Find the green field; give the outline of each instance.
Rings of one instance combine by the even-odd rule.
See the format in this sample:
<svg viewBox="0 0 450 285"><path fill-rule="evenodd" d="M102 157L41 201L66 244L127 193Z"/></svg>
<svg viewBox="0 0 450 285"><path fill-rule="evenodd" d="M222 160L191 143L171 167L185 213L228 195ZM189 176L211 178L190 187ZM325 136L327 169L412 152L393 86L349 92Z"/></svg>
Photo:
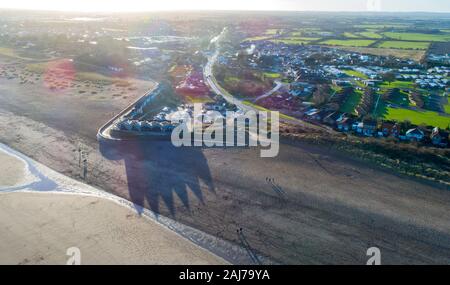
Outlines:
<svg viewBox="0 0 450 285"><path fill-rule="evenodd" d="M381 39L382 37L383 36L379 34L374 32L368 31L367 32L363 32L359 33L358 34L366 38L377 39Z"/></svg>
<svg viewBox="0 0 450 285"><path fill-rule="evenodd" d="M403 121L407 120L414 124L419 125L424 124L432 126L439 127L444 129L450 126L450 117L445 116L441 116L439 113L430 111L418 111L406 109L398 108L400 109L387 107L387 113L384 118L390 120Z"/></svg>
<svg viewBox="0 0 450 285"><path fill-rule="evenodd" d="M344 35L344 37L349 38L359 38L359 36L353 33L346 32L342 35Z"/></svg>
<svg viewBox="0 0 450 285"><path fill-rule="evenodd" d="M254 37L250 37L245 39L244 42L247 41L258 41L267 40L271 38L272 37L266 36L256 36Z"/></svg>
<svg viewBox="0 0 450 285"><path fill-rule="evenodd" d="M353 70L342 70L344 73L350 76L359 78L364 79L368 79L368 76L360 72Z"/></svg>
<svg viewBox="0 0 450 285"><path fill-rule="evenodd" d="M366 47L374 43L376 41L372 40L354 39L350 40L329 40L321 42L321 44L337 46L345 46L362 47Z"/></svg>
<svg viewBox="0 0 450 285"><path fill-rule="evenodd" d="M264 72L263 74L266 78L277 79L275 78L280 78L281 75L278 73L268 72Z"/></svg>
<svg viewBox="0 0 450 285"><path fill-rule="evenodd" d="M386 32L382 34L386 36L386 37L399 40L409 41L413 41L434 42L445 42L450 41L450 33L438 34L434 34L412 33L408 33L390 32Z"/></svg>
<svg viewBox="0 0 450 285"><path fill-rule="evenodd" d="M444 105L444 109L446 113L450 115L450 94L448 98L447 104Z"/></svg>
<svg viewBox="0 0 450 285"><path fill-rule="evenodd" d="M344 103L341 107L340 110L342 112L355 114L355 109L361 101L362 93L361 91L355 91L349 95Z"/></svg>
<svg viewBox="0 0 450 285"><path fill-rule="evenodd" d="M409 99L409 98L408 94L400 91L399 93L394 94L393 98L390 99L390 102L400 106L408 107L412 105Z"/></svg>
<svg viewBox="0 0 450 285"><path fill-rule="evenodd" d="M425 50L429 48L430 43L426 42L420 42L400 41L383 41L382 43L377 45L380 48L387 48L404 49L408 49Z"/></svg>
<svg viewBox="0 0 450 285"><path fill-rule="evenodd" d="M265 31L265 35L276 35L277 33L281 33L284 31L281 29L268 29Z"/></svg>
<svg viewBox="0 0 450 285"><path fill-rule="evenodd" d="M384 82L379 86L383 89L390 89L394 88L405 89L413 89L414 87L414 83L410 81L395 81L390 83L386 82Z"/></svg>
<svg viewBox="0 0 450 285"><path fill-rule="evenodd" d="M405 24L393 23L389 23L391 24L366 24L354 25L355 28L374 29L395 28L405 28L409 26Z"/></svg>

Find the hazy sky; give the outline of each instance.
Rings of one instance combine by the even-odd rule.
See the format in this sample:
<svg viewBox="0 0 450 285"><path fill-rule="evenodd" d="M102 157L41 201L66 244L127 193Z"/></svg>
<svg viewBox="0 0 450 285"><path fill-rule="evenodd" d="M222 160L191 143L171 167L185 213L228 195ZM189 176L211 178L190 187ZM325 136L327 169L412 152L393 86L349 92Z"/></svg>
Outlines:
<svg viewBox="0 0 450 285"><path fill-rule="evenodd" d="M115 12L124 11L179 10L289 10L295 10L302 11L306 10L327 11L416 11L443 12L450 12L450 0L0 0L0 8L34 9L49 10L82 11L111 11Z"/></svg>

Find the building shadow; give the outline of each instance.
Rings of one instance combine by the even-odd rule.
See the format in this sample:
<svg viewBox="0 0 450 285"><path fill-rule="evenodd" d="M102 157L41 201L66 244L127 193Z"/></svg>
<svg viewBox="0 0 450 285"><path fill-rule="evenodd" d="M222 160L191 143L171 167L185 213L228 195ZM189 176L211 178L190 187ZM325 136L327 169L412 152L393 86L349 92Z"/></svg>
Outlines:
<svg viewBox="0 0 450 285"><path fill-rule="evenodd" d="M130 200L135 204L144 207L149 207L156 215L160 214L160 206L162 201L173 217L176 211L176 204L175 200L177 196L184 207L189 210L190 208L189 192L191 192L200 203L204 204L204 198L202 192L202 188L215 194L213 182L207 160L203 153L202 148L192 147L184 147L178 148L173 146L170 141L146 140L130 140L128 141L105 141L99 143L100 151L105 158L109 160L123 160L126 168L127 183ZM137 207L137 212L141 215L142 209Z"/></svg>

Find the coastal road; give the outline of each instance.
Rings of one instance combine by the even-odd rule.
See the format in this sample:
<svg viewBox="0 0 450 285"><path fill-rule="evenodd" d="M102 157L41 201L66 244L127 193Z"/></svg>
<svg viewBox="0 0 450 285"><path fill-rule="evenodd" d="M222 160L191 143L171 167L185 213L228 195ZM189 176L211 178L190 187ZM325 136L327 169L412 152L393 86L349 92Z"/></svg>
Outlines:
<svg viewBox="0 0 450 285"><path fill-rule="evenodd" d="M226 27L222 32L211 41L211 44L215 46L215 50L213 54L208 57L208 61L203 70L205 82L209 85L213 92L220 96L224 98L228 103L236 105L242 112L252 111L259 112L258 108L254 107L255 106L245 104L243 101L236 98L221 86L217 81L215 77L213 72L213 68L216 63L220 53L220 42L227 30L226 31ZM308 123L296 118L285 116L280 116L280 121L299 126L306 127L306 128L320 130L328 132L333 132L332 129L326 127L315 125ZM258 97L255 102L259 100L270 96L281 88L283 85L281 82L277 81L275 87L267 92Z"/></svg>
<svg viewBox="0 0 450 285"><path fill-rule="evenodd" d="M272 89L268 91L262 95L258 97L253 101L256 102L257 102L265 98L269 97L279 90L283 85L283 83L279 81L275 81L275 87Z"/></svg>

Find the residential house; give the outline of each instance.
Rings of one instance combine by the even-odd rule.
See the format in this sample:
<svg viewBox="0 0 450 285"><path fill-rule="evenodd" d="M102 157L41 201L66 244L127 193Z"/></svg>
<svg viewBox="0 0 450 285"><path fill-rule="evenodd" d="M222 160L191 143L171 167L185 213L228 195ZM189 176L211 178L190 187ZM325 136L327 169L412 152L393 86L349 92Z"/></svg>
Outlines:
<svg viewBox="0 0 450 285"><path fill-rule="evenodd" d="M449 142L449 133L441 130L437 127L433 129L433 130L430 137L433 145L441 147L447 147Z"/></svg>
<svg viewBox="0 0 450 285"><path fill-rule="evenodd" d="M418 128L414 128L409 130L406 132L406 138L411 141L421 141L424 139L425 135L423 131Z"/></svg>
<svg viewBox="0 0 450 285"><path fill-rule="evenodd" d="M400 128L398 124L393 122L389 122L387 121L382 123L381 128L382 135L386 137L390 136L394 137L398 137L400 130Z"/></svg>
<svg viewBox="0 0 450 285"><path fill-rule="evenodd" d="M370 137L375 135L376 133L377 127L377 123L376 121L368 120L364 122L363 123L362 133L364 136L368 136Z"/></svg>
<svg viewBox="0 0 450 285"><path fill-rule="evenodd" d="M333 127L335 127L337 123L337 120L341 118L343 115L342 113L336 112L332 112L323 119L323 122Z"/></svg>
<svg viewBox="0 0 450 285"><path fill-rule="evenodd" d="M337 127L338 130L343 132L347 132L351 130L352 130L352 125L354 121L353 119L346 117L342 117L336 121Z"/></svg>

